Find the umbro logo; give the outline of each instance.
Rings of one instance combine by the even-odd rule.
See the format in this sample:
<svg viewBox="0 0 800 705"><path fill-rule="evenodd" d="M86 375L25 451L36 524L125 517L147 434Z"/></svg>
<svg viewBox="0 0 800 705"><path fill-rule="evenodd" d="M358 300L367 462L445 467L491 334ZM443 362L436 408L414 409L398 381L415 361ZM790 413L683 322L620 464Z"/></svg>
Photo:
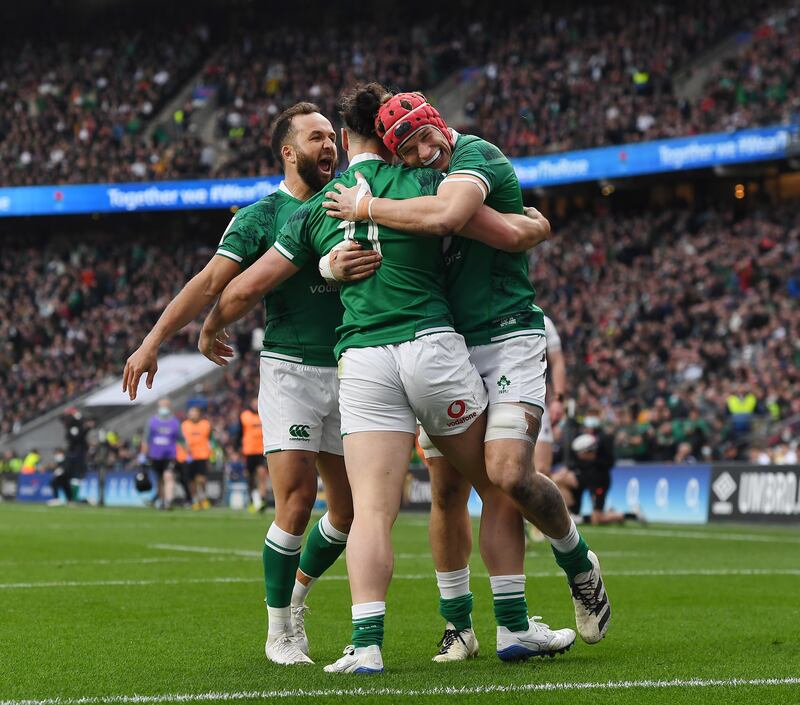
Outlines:
<svg viewBox="0 0 800 705"><path fill-rule="evenodd" d="M309 440L310 436L309 429L309 425L298 424L296 425L291 425L289 428L289 433L290 437L295 439L302 440Z"/></svg>
<svg viewBox="0 0 800 705"><path fill-rule="evenodd" d="M712 488L716 496L723 502L727 501L735 491L737 486L735 481L731 475L727 472L723 472L713 483Z"/></svg>

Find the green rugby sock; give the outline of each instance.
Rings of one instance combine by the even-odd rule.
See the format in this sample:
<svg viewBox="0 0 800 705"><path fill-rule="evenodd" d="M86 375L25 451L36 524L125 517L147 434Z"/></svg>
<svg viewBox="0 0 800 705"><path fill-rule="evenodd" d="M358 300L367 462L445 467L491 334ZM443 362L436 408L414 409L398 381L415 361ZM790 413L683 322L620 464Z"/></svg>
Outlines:
<svg viewBox="0 0 800 705"><path fill-rule="evenodd" d="M314 526L309 533L303 550L300 557L299 568L307 576L317 580L328 568L332 566L345 549L348 534L335 529L331 523L327 512Z"/></svg>
<svg viewBox="0 0 800 705"><path fill-rule="evenodd" d="M300 558L300 547L303 536L296 536L282 530L273 522L267 533L262 554L264 573L267 605L271 607L282 608L290 605L295 576Z"/></svg>
<svg viewBox="0 0 800 705"><path fill-rule="evenodd" d="M494 611L497 624L512 631L527 631L529 627L528 610L525 594L525 575L508 575L506 576L491 576L490 581L494 599Z"/></svg>
<svg viewBox="0 0 800 705"><path fill-rule="evenodd" d="M571 584L577 575L591 570L593 566L588 557L588 546L581 536L576 547L570 551L563 553L559 551L554 547L552 549L556 559L557 564L563 569L567 576Z"/></svg>
<svg viewBox="0 0 800 705"><path fill-rule="evenodd" d="M374 602L356 604L352 605L352 622L353 626L352 641L354 648L360 648L375 645L381 648L383 644L384 632L385 602Z"/></svg>
<svg viewBox="0 0 800 705"><path fill-rule="evenodd" d="M440 594L439 611L442 617L459 631L471 628L471 613L473 606L473 597L470 591L470 570L468 565L462 569L444 572L436 571L437 584Z"/></svg>
<svg viewBox="0 0 800 705"><path fill-rule="evenodd" d="M473 605L473 597L472 592L460 597L448 599L440 596L439 607L439 613L445 620L453 625L455 629L461 631L472 627L471 616Z"/></svg>

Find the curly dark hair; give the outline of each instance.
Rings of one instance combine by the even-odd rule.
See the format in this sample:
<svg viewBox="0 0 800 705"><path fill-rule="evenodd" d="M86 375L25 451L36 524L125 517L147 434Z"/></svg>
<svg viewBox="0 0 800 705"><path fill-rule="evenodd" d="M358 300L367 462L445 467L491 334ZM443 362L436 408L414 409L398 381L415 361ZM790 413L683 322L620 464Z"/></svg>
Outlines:
<svg viewBox="0 0 800 705"><path fill-rule="evenodd" d="M375 130L375 122L380 106L392 96L391 92L378 82L372 82L367 84L359 84L341 95L338 104L338 111L347 128L361 136L368 138L377 137Z"/></svg>

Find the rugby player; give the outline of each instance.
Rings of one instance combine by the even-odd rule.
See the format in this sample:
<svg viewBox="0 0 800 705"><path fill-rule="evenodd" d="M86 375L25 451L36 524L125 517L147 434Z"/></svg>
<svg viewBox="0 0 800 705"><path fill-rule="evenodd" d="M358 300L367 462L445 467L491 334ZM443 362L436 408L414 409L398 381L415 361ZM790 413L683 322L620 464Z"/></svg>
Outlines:
<svg viewBox="0 0 800 705"><path fill-rule="evenodd" d="M340 222L327 217L322 204L325 194L318 194L289 220L271 250L227 287L205 322L198 347L210 359L224 365L220 332L226 324L244 315L265 291L269 291L321 254L326 254L346 239L371 247L383 256L376 275L339 289L345 313L336 349L339 358L340 400L345 456L353 495L354 519L348 543L347 561L353 604L353 648L325 671L345 673L381 673L385 599L393 568L391 529L398 512L418 419L447 457L482 491L491 488L482 459L487 393L469 358L463 338L455 332L445 296L443 263L439 242L372 223ZM341 137L351 165L336 181L350 187L356 183L355 171L376 192L405 200L435 193L442 176L437 171L389 166L386 161L390 154L374 130L374 119L386 92L380 84L368 84L342 96L341 113L346 126ZM475 219L503 223L505 219L487 208L480 208ZM551 637L569 643L576 637L570 629Z"/></svg>
<svg viewBox="0 0 800 705"><path fill-rule="evenodd" d="M275 518L266 535L263 556L268 618L267 659L281 665L311 663L304 626L305 598L312 585L344 550L352 518L352 501L344 466L338 403L338 384L333 347L342 313L338 293L321 279L315 263L303 268L296 278L265 296L266 322L260 365L259 415L263 423L264 442L275 501ZM223 234L215 256L172 300L138 350L126 362L122 386L134 400L141 375L146 374L146 385L150 388L157 370L157 348L204 310L236 276L269 250L287 219L332 178L337 160L334 129L314 104L302 102L284 111L274 122L271 147L284 168L285 178L275 193L238 211ZM317 493L317 468L325 484L328 510L312 529L301 554L301 543ZM351 253L375 267L380 259L374 252ZM221 352L232 353L227 343L220 343Z"/></svg>
<svg viewBox="0 0 800 705"><path fill-rule="evenodd" d="M546 343L543 315L528 277L528 262L524 254L508 254L471 239L455 237L446 251L448 297L457 329L465 336L472 360L490 392L485 450L488 477L550 541L557 561L566 574L574 603L578 630L586 643L597 643L608 630L611 611L597 559L579 533L555 484L533 468L533 452L545 404ZM484 203L501 212L523 212L521 192L513 167L497 147L477 137L457 134L420 93L400 93L385 101L376 120L376 130L387 148L411 167L427 167L448 173L435 196L401 201L370 193L362 184L350 189L335 183L325 204L331 216L349 222L364 222L432 236L458 231ZM470 488L424 432L419 439L430 465L433 497L430 532L440 594L440 612L447 622L438 660L462 660L476 653L478 647L471 626L468 558L472 532L466 507ZM498 630L497 654L524 658L526 649L536 652L534 620L529 621L525 593L523 526L518 512L500 510L512 532L494 533L493 538L514 536L505 545L482 546L482 556L504 552L516 570L503 574L490 572ZM524 639L509 638L524 633Z"/></svg>

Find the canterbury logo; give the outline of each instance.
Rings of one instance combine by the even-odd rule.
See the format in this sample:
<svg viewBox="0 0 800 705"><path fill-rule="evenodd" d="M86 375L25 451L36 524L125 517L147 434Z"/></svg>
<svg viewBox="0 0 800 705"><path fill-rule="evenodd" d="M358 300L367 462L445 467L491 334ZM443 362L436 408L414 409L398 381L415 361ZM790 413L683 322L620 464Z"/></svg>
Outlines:
<svg viewBox="0 0 800 705"><path fill-rule="evenodd" d="M289 427L289 435L293 438L306 440L310 438L309 425L293 425Z"/></svg>

